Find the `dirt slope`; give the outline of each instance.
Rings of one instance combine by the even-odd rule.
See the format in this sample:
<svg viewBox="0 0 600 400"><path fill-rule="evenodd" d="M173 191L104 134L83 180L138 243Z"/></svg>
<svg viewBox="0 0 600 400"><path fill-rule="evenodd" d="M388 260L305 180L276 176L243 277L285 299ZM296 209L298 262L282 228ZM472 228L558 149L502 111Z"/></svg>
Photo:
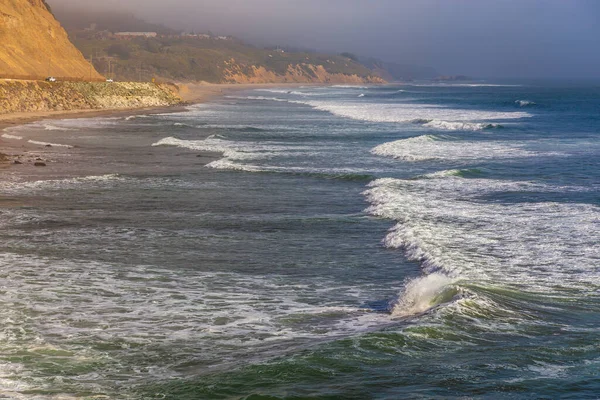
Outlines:
<svg viewBox="0 0 600 400"><path fill-rule="evenodd" d="M0 0L0 78L7 77L18 77L41 78L48 76L87 79L100 79L103 77L97 73L69 40L67 34L48 9L43 0Z"/></svg>

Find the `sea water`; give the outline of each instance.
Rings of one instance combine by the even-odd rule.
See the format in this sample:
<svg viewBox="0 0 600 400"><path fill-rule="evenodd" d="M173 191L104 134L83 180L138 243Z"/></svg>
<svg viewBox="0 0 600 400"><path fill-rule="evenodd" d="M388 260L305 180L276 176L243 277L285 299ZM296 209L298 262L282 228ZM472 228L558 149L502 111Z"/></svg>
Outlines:
<svg viewBox="0 0 600 400"><path fill-rule="evenodd" d="M346 86L267 89L239 92L180 112L140 116L44 121L4 130L3 140L12 144L27 143L50 161L45 169L21 165L2 172L0 228L0 389L6 398L225 399L321 398L334 399L464 398L596 398L600 392L600 141L600 89L599 85L539 82L479 83L418 83L372 87Z"/></svg>

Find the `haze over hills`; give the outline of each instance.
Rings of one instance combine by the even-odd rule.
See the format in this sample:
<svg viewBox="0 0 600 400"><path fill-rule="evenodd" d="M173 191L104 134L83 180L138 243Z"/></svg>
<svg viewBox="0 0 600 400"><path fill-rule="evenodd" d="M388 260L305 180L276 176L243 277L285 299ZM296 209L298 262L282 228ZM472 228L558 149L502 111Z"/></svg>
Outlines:
<svg viewBox="0 0 600 400"><path fill-rule="evenodd" d="M68 7L60 3L51 8L55 16L66 30L74 32L92 28L97 31L109 31L114 32L125 31L148 32L156 32L159 34L177 34L181 32L163 25L159 24L150 23L137 17L132 13L121 11L120 12L105 10L85 10L74 7Z"/></svg>
<svg viewBox="0 0 600 400"><path fill-rule="evenodd" d="M48 0L53 8L63 7L133 13L138 18L186 31L212 31L219 35L232 35L259 46L284 46L314 48L327 54L346 51L395 63L432 66L445 75L465 75L486 78L600 78L600 53L590 50L597 48L600 35L600 2L595 0L505 0L457 1L435 0L297 0Z"/></svg>
<svg viewBox="0 0 600 400"><path fill-rule="evenodd" d="M209 32L185 34L172 28L146 22L129 13L124 13L77 9L73 7L59 7L53 11L69 32L72 41L88 59L92 59L96 68L109 76L119 80L149 80L153 78L181 81L205 81L213 83L284 83L288 82L305 83L351 83L382 82L380 75L364 65L357 58L340 55L324 54L299 50L288 52L286 48L258 48L233 37L217 36ZM146 35L123 35L119 32L146 32Z"/></svg>
<svg viewBox="0 0 600 400"><path fill-rule="evenodd" d="M441 75L434 68L410 64L404 64L389 62L374 58L367 58L361 57L359 60L362 64L376 73L383 78L389 81L399 81L425 79L433 79Z"/></svg>
<svg viewBox="0 0 600 400"><path fill-rule="evenodd" d="M42 0L3 0L0 4L0 41L2 45L0 49L0 77L20 77L43 78L50 75L64 78L93 79L103 79L101 75L96 72L69 40L65 31L52 15L46 3Z"/></svg>

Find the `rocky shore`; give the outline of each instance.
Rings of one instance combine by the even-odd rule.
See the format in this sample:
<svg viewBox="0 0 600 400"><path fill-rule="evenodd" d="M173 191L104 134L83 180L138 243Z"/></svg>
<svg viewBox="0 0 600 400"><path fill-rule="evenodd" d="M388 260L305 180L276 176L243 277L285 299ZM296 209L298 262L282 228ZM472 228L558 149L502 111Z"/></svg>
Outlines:
<svg viewBox="0 0 600 400"><path fill-rule="evenodd" d="M177 87L173 85L148 83L128 82L50 82L34 81L0 80L0 114L27 112L54 111L85 110L112 110L149 107L160 107L173 105L181 103L181 99L177 94Z"/></svg>

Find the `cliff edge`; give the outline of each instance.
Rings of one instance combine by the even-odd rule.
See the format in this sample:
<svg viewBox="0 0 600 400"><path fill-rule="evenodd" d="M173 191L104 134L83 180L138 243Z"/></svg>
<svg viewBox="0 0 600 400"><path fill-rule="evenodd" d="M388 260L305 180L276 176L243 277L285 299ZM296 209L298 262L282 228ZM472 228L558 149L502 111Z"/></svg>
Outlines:
<svg viewBox="0 0 600 400"><path fill-rule="evenodd" d="M53 76L61 78L96 80L103 78L84 58L80 51L70 42L66 32L52 14L44 0L1 0L0 5L0 78L42 79L48 76Z"/></svg>
<svg viewBox="0 0 600 400"><path fill-rule="evenodd" d="M277 83L315 83L330 84L334 83L339 84L360 84L373 83L380 84L386 82L381 78L374 75L370 75L366 73L362 75L339 72L330 72L322 65L314 65L305 63L293 65L288 65L285 73L277 72L267 69L263 66L241 66L232 60L223 72L223 81L227 83L250 84Z"/></svg>

